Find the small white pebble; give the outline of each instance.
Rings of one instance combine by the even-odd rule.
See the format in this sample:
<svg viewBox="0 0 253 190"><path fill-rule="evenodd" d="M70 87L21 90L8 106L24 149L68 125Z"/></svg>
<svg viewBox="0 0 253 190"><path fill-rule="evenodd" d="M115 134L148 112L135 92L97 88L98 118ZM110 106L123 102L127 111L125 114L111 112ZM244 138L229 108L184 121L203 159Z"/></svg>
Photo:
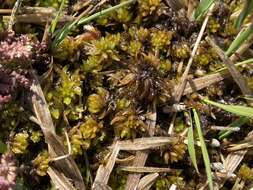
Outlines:
<svg viewBox="0 0 253 190"><path fill-rule="evenodd" d="M211 142L211 146L214 147L220 147L220 142L216 139L212 139Z"/></svg>

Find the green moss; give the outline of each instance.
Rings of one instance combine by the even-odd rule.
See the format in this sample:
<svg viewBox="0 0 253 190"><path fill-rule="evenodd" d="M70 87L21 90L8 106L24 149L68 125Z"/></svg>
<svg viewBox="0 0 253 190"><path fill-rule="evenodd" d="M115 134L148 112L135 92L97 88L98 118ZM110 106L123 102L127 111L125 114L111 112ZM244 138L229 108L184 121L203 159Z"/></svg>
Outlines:
<svg viewBox="0 0 253 190"><path fill-rule="evenodd" d="M44 150L45 151L40 152L37 156L32 162L37 174L40 176L44 176L47 175L47 171L49 166L49 156L48 152Z"/></svg>
<svg viewBox="0 0 253 190"><path fill-rule="evenodd" d="M102 127L103 127L102 123L99 123L94 119L90 117L87 117L84 122L71 129L69 133L70 137L70 142L72 147L72 151L73 155L81 155L85 152L84 151L91 147L92 140L99 137L98 133L100 132Z"/></svg>
<svg viewBox="0 0 253 190"><path fill-rule="evenodd" d="M183 177L180 176L180 173L176 174L178 175L172 176L168 175L160 176L156 182L155 185L155 189L158 190L169 190L171 185L175 185L180 189L184 189L185 187L185 183Z"/></svg>
<svg viewBox="0 0 253 190"><path fill-rule="evenodd" d="M137 41L131 41L128 48L128 51L131 56L133 56L137 57L137 56L141 51L142 45L143 44Z"/></svg>
<svg viewBox="0 0 253 190"><path fill-rule="evenodd" d="M169 31L156 31L151 34L151 43L154 48L154 49L158 50L162 50L168 46L169 45L170 45L172 37L173 37L173 32Z"/></svg>
<svg viewBox="0 0 253 190"><path fill-rule="evenodd" d="M191 50L190 49L189 45L186 43L177 43L179 44L174 44L172 47L172 53L173 57L181 59L184 59L189 58Z"/></svg>
<svg viewBox="0 0 253 190"><path fill-rule="evenodd" d="M106 90L100 87L98 89L97 87L97 92L96 94L92 94L88 97L87 102L88 111L92 114L97 114L102 112L104 107L106 106L107 101L109 97L109 92Z"/></svg>
<svg viewBox="0 0 253 190"><path fill-rule="evenodd" d="M218 21L213 18L211 18L208 23L208 26L207 27L210 33L214 33L218 32L218 31L220 28L221 27Z"/></svg>
<svg viewBox="0 0 253 190"><path fill-rule="evenodd" d="M13 142L11 144L11 148L12 152L14 152L16 154L23 154L27 152L27 148L29 144L28 139L29 135L25 132L23 133L17 133L14 137Z"/></svg>
<svg viewBox="0 0 253 190"><path fill-rule="evenodd" d="M252 181L253 179L253 169L248 167L246 164L243 164L240 168L238 172L238 176L244 180L247 181Z"/></svg>
<svg viewBox="0 0 253 190"><path fill-rule="evenodd" d="M139 6L138 4L139 8L138 6L140 14L140 15L144 17L150 15L156 11L159 7L161 4L161 0L138 0Z"/></svg>
<svg viewBox="0 0 253 190"><path fill-rule="evenodd" d="M71 120L76 120L81 118L83 110L82 105L79 105L79 101L81 96L82 96L82 77L79 73L79 70L75 70L74 72L70 72L69 73L67 65L61 69L63 70L58 70L59 75L60 77L58 81L58 83L54 89L48 92L46 97L49 105L49 107L53 117L57 120L61 118L63 113L64 114Z"/></svg>
<svg viewBox="0 0 253 190"><path fill-rule="evenodd" d="M112 189L123 190L125 189L125 187L127 179L127 173L124 172L117 169L114 171L113 171L110 177L109 184Z"/></svg>
<svg viewBox="0 0 253 190"><path fill-rule="evenodd" d="M89 49L88 55L90 55L87 60L83 60L83 68L84 72L94 72L101 71L103 68L109 66L105 63L107 63L111 60L112 61L120 61L117 49L119 47L120 41L120 35L119 33L115 35L109 35L109 33L106 37L102 37L102 38L98 40L93 40L92 45Z"/></svg>
<svg viewBox="0 0 253 190"><path fill-rule="evenodd" d="M131 108L128 108L118 112L111 121L111 125L114 127L116 135L121 138L125 138L127 139L131 138L135 138L137 134L137 132L141 132L145 130L145 125L138 114L135 110Z"/></svg>
<svg viewBox="0 0 253 190"><path fill-rule="evenodd" d="M173 142L169 147L165 148L164 147L163 158L166 164L168 164L172 163L177 162L183 159L186 151L187 150L187 146L182 141L178 140L177 142Z"/></svg>

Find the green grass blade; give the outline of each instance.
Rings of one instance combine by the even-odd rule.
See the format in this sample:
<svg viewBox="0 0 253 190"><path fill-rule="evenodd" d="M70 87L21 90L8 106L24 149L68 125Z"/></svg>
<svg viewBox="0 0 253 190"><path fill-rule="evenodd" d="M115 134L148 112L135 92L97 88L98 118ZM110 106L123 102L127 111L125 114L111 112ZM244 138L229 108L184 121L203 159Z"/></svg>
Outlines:
<svg viewBox="0 0 253 190"><path fill-rule="evenodd" d="M130 4L136 1L137 0L127 0L129 1L125 1L117 5L106 9L92 15L86 18L82 18L78 23L78 25L81 24L85 24L95 19L105 15L122 7Z"/></svg>
<svg viewBox="0 0 253 190"><path fill-rule="evenodd" d="M62 0L61 3L60 7L57 13L57 14L51 24L50 31L51 34L55 33L54 32L60 17L60 15L62 12L65 4L65 0Z"/></svg>
<svg viewBox="0 0 253 190"><path fill-rule="evenodd" d="M188 143L188 150L190 158L197 172L198 173L199 173L197 163L196 154L194 142L193 130L192 119L190 115L191 122L191 126L188 129L188 137L187 135Z"/></svg>
<svg viewBox="0 0 253 190"><path fill-rule="evenodd" d="M67 23L61 30L57 32L54 40L52 44L52 47L53 49L57 47L64 39L75 25L76 25L77 21L72 21L74 22Z"/></svg>
<svg viewBox="0 0 253 190"><path fill-rule="evenodd" d="M243 116L253 118L253 108L251 107L243 106L231 105L227 105L215 102L212 101L207 99L203 99L204 102L211 105L218 107L224 110L235 114L239 116Z"/></svg>
<svg viewBox="0 0 253 190"><path fill-rule="evenodd" d="M242 11L236 21L235 25L238 30L241 26L243 22L248 15L252 13L253 7L253 0L247 0L244 5L244 7Z"/></svg>
<svg viewBox="0 0 253 190"><path fill-rule="evenodd" d="M253 58L240 62L236 63L235 66L237 67L247 64L252 64L253 62ZM223 67L223 68L217 70L213 73L217 73L227 70L227 67Z"/></svg>
<svg viewBox="0 0 253 190"><path fill-rule="evenodd" d="M72 22L71 22L67 24L58 32L57 33L55 38L52 44L52 48L56 48L64 39L75 25L76 26L83 24L86 24L100 17L110 13L122 7L130 4L135 2L137 0L129 0L124 2L123 2L117 5L106 9L96 13L88 17L84 18L77 19Z"/></svg>
<svg viewBox="0 0 253 190"><path fill-rule="evenodd" d="M196 10L194 16L196 20L198 20L202 18L209 8L214 2L214 0L202 0Z"/></svg>
<svg viewBox="0 0 253 190"><path fill-rule="evenodd" d="M229 125L229 127L240 127L245 124L245 123L249 121L249 118L247 117L240 117L240 118L236 120ZM225 138L227 137L235 131L229 130L231 131L221 131L219 134L219 138L220 140Z"/></svg>
<svg viewBox="0 0 253 190"><path fill-rule="evenodd" d="M231 44L228 49L225 53L227 56L231 56L243 43L246 39L247 40L250 35L253 34L253 24L252 24L242 32L241 33L240 35L235 38Z"/></svg>
<svg viewBox="0 0 253 190"><path fill-rule="evenodd" d="M198 135L200 142L201 149L203 158L206 171L207 175L207 179L209 187L210 190L212 190L214 189L213 184L211 169L211 166L209 157L207 149L204 138L202 132L200 121L197 111L194 109L193 108L194 119Z"/></svg>

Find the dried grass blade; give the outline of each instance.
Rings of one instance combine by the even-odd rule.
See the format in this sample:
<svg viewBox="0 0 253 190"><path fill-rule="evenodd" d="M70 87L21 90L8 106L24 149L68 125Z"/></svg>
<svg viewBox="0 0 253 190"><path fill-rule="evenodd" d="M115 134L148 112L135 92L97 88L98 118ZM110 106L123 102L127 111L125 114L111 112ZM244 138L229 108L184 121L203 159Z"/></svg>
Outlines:
<svg viewBox="0 0 253 190"><path fill-rule="evenodd" d="M236 68L234 64L225 54L215 43L211 38L207 36L206 39L210 45L214 48L216 52L222 60L225 65L227 66L228 70L233 78L234 80L240 88L244 96L245 95L253 95L252 91L251 90L248 86L246 82L241 74ZM248 101L250 102L248 103L253 103L253 102Z"/></svg>
<svg viewBox="0 0 253 190"><path fill-rule="evenodd" d="M63 190L76 190L69 181L68 179L63 179L66 178L65 176L56 170L51 167L49 167L47 172L50 177L57 188Z"/></svg>
<svg viewBox="0 0 253 190"><path fill-rule="evenodd" d="M239 151L238 151L231 153L226 157L225 164L225 170L227 171L228 177L234 172L243 159L245 154L246 154L247 150L241 150Z"/></svg>
<svg viewBox="0 0 253 190"><path fill-rule="evenodd" d="M141 175L142 174L135 173L133 174L129 174L128 177L126 185L125 190L129 190L136 189L137 186L139 182ZM133 166L144 166L148 157L148 152L140 151L139 150L136 154L136 157L133 163Z"/></svg>
<svg viewBox="0 0 253 190"><path fill-rule="evenodd" d="M151 187L155 182L155 181L159 176L159 174L157 173L151 173L153 174L149 174L141 178L137 188L139 190L147 190L151 188Z"/></svg>
<svg viewBox="0 0 253 190"><path fill-rule="evenodd" d="M206 168L207 178L208 184L210 189L213 190L214 188L213 182L212 178L211 167L210 161L207 149L204 138L202 132L200 121L197 111L194 109L193 108L194 119L198 135L201 145L201 149L204 162L205 168Z"/></svg>
<svg viewBox="0 0 253 190"><path fill-rule="evenodd" d="M119 167L120 170L129 172L140 173L155 173L153 172L162 173L173 173L177 171L181 171L178 169L163 168L153 167L143 167L127 166L123 166Z"/></svg>
<svg viewBox="0 0 253 190"><path fill-rule="evenodd" d="M148 116L147 115L148 122L147 120L147 125L149 130L148 131L149 135L152 136L154 135L154 131L156 124L157 115L156 108L156 101L153 101L152 107L149 109L151 110ZM142 174L129 174L128 176L126 185L125 190L131 190L135 188L136 188L139 183L139 182L141 175ZM134 161L133 162L133 166L144 166L148 157L148 152L141 151L137 151L136 153L136 157Z"/></svg>
<svg viewBox="0 0 253 190"><path fill-rule="evenodd" d="M67 154L65 150L64 146L56 134L52 119L49 110L43 93L36 74L35 71L30 71L30 73L33 78L33 82L31 88L31 98L33 110L40 126L45 137L45 140L48 145L50 155L52 158L57 157L59 157ZM58 178L64 180L68 178L72 180L78 189L83 190L85 189L84 183L80 172L74 160L71 156L70 156L65 159L60 160L52 163L53 169L54 169L59 172L65 175L66 177L67 178L62 178L60 177ZM63 181L62 181L62 183L68 183Z"/></svg>
<svg viewBox="0 0 253 190"><path fill-rule="evenodd" d="M101 164L99 167L96 174L95 180L92 186L92 190L93 188L94 190L97 185L98 184L102 184L100 185L106 186L108 182L109 178L115 164L117 156L120 150L119 146L119 142L117 141L114 146L113 150L106 164L107 165Z"/></svg>
<svg viewBox="0 0 253 190"><path fill-rule="evenodd" d="M119 144L120 150L131 151L136 151L140 150L140 151L144 150L153 149L162 146L166 145L175 141L176 141L176 138L174 137L146 137L144 138L137 138L133 140L127 140L119 142Z"/></svg>
<svg viewBox="0 0 253 190"><path fill-rule="evenodd" d="M204 77L199 78L192 80L188 80L188 81L182 95L186 95L191 93L196 92L211 85L212 84L219 82L230 76L231 75L227 72L223 72L219 73L216 73L204 76ZM176 91L179 87L179 85L177 85L172 93L172 96L175 100L176 96Z"/></svg>
<svg viewBox="0 0 253 190"><path fill-rule="evenodd" d="M230 60L234 62L241 58L241 57L245 52L249 51L251 46L253 43L253 35L251 35L248 39L247 41L246 41L239 47L238 48L233 55L230 56Z"/></svg>
<svg viewBox="0 0 253 190"><path fill-rule="evenodd" d="M193 80L188 80L188 81L184 90L183 95L186 95L197 91L207 87L211 85L212 84L219 82L225 79L226 78L230 77L230 75L226 68L225 68L218 70L217 73L210 74ZM237 66L238 66L246 64L251 64L253 63L253 59L248 59L250 60L243 61L236 64L234 65ZM177 86L173 89L175 89L172 95L174 98L176 95L176 89L178 89L178 86Z"/></svg>
<svg viewBox="0 0 253 190"><path fill-rule="evenodd" d="M135 157L136 156L132 155L126 158L121 159L117 158L116 161L117 164L127 164L131 162L132 163L135 158Z"/></svg>
<svg viewBox="0 0 253 190"><path fill-rule="evenodd" d="M245 149L247 149L253 147L253 145L251 141L247 141L249 142L244 142L236 144L231 144L229 148L227 148L227 151L231 152L240 150Z"/></svg>
<svg viewBox="0 0 253 190"><path fill-rule="evenodd" d="M227 179L231 178L231 177L233 173L239 165L243 159L245 155L247 152L247 150L241 150L239 151L238 151L231 153L227 156L225 160L225 164L226 176L220 183L220 188L222 188L222 187L225 183Z"/></svg>

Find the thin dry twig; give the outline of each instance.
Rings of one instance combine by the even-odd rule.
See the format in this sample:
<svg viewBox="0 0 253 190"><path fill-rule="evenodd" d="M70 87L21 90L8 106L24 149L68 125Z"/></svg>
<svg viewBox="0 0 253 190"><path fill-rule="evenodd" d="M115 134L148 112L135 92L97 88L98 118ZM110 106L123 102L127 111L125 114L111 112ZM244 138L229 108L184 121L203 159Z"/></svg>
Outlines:
<svg viewBox="0 0 253 190"><path fill-rule="evenodd" d="M181 83L176 90L175 94L176 94L175 98L175 102L178 103L180 100L183 94L184 90L185 89L188 78L188 74L190 70L194 57L196 53L201 40L208 22L209 18L211 15L212 11L214 7L214 4L212 4L212 5L209 9L204 21L203 22L202 26L197 38L196 42L195 42L193 50L192 50L190 58L188 62L185 70L181 79Z"/></svg>
<svg viewBox="0 0 253 190"><path fill-rule="evenodd" d="M185 70L182 76L180 86L179 84L175 90L175 94L174 99L175 103L179 103L181 98L182 97L189 77L188 76L194 58L201 40L208 22L209 18L211 15L215 4L212 4L208 11L208 12L204 20L197 38L192 51L191 54L190 58L188 62ZM176 116L177 113L174 113L173 116L168 132L170 135L173 133L174 123Z"/></svg>
<svg viewBox="0 0 253 190"><path fill-rule="evenodd" d="M85 7L86 7L92 3L92 0L88 0L86 1L77 1L72 7L73 11L77 12L78 11L84 8Z"/></svg>

